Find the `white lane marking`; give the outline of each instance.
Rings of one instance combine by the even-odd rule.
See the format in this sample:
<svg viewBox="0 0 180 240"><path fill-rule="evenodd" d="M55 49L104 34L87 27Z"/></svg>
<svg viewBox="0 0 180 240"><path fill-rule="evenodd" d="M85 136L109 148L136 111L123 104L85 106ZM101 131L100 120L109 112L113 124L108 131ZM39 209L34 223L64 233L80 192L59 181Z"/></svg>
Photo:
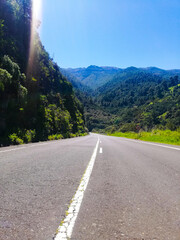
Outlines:
<svg viewBox="0 0 180 240"><path fill-rule="evenodd" d="M93 168L97 154L99 143L99 137L96 145L89 163L85 172L82 178L79 186L73 198L69 207L68 211L66 211L66 216L64 220L61 223L57 231L57 235L55 236L54 240L66 240L70 239L72 234L74 225L79 212L80 208L84 195L84 193L87 187Z"/></svg>
<svg viewBox="0 0 180 240"><path fill-rule="evenodd" d="M43 144L30 145L30 146L15 148L7 150L0 151L0 153L11 152L11 151L15 151L27 148L37 147L40 146L49 144L51 143L41 143Z"/></svg>
<svg viewBox="0 0 180 240"><path fill-rule="evenodd" d="M15 151L23 149L27 148L26 147L23 147L19 148L15 148L8 150L0 151L0 153L8 152Z"/></svg>
<svg viewBox="0 0 180 240"><path fill-rule="evenodd" d="M104 152L102 150L102 148L100 148L99 153L100 153Z"/></svg>
<svg viewBox="0 0 180 240"><path fill-rule="evenodd" d="M28 146L29 147L36 147L46 145L50 143L41 143L43 144L39 144Z"/></svg>
<svg viewBox="0 0 180 240"><path fill-rule="evenodd" d="M180 148L177 148L163 145L151 143L151 142L140 141L129 139L125 139L123 140L130 141L140 143L152 145L162 147L171 149L178 150L180 151Z"/></svg>

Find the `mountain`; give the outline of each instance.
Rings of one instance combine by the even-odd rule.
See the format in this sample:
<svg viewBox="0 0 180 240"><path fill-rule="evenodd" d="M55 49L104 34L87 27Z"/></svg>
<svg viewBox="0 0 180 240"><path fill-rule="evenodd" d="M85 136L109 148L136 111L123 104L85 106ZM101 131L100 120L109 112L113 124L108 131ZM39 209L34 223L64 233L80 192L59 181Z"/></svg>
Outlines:
<svg viewBox="0 0 180 240"><path fill-rule="evenodd" d="M101 67L93 65L92 65L86 68L72 68L62 69L63 74L68 77L68 78L73 79L72 83L82 84L83 88L87 87L89 88L88 92L92 93L93 92L89 90L96 90L100 87L109 82L116 76L114 75L121 73L141 71L153 74L153 75L160 76L165 78L169 78L176 75L180 76L180 70L178 69L170 70L166 70L155 67L139 68L133 67L129 67L125 69L114 67Z"/></svg>
<svg viewBox="0 0 180 240"><path fill-rule="evenodd" d="M26 142L50 139L57 139L63 137L68 137L83 134L85 130L83 111L83 106L76 97L73 90L72 85L62 74L58 66L49 56L42 44L37 33L33 28L32 9L32 0L0 0L0 145L12 143L16 144Z"/></svg>
<svg viewBox="0 0 180 240"><path fill-rule="evenodd" d="M87 127L90 132L94 129L104 129L109 126L110 123L113 124L113 118L116 116L113 116L100 106L95 103L93 99L93 95L94 91L89 87L80 82L77 78L67 71L63 69L61 69L61 71L68 79L72 84L73 87L76 95L78 99L83 105L85 122Z"/></svg>
<svg viewBox="0 0 180 240"><path fill-rule="evenodd" d="M89 95L91 95L93 92L93 90L89 87L83 83L74 75L70 72L65 70L66 69L61 68L60 70L61 72L68 80L69 81L71 82L73 87L74 87L75 91L79 91L80 89L80 91L85 93Z"/></svg>
<svg viewBox="0 0 180 240"><path fill-rule="evenodd" d="M94 91L89 91L89 96L91 96L91 103L88 102L86 97L86 102L85 115L88 115L93 121L86 120L90 129L102 129L106 128L119 129L122 131L131 130L136 131L139 129L150 130L155 127L166 128L174 130L180 127L180 82L178 76L180 76L180 70L165 70L154 67L144 68L129 67L125 69L118 69L116 73L108 76L109 78L104 81L98 82L99 87L94 87ZM75 76L75 81L83 82L83 77L85 77L79 69L75 69L76 74L70 73L74 76L79 75L78 81ZM95 69L91 72L92 82L97 82L99 78L93 76L92 72L95 74L100 67L91 66L90 69ZM100 117L106 115L106 124L103 125L104 118ZM101 113L97 114L97 109L101 109ZM88 113L86 109L91 109ZM80 101L84 102L83 97Z"/></svg>
<svg viewBox="0 0 180 240"><path fill-rule="evenodd" d="M116 123L118 124L117 127L124 129L126 124L127 130L136 130L136 128L140 128L150 130L154 127L159 127L170 128L172 131L180 127L180 82L178 77L172 77L169 79L164 78L153 74L138 70L139 71L131 72L121 73L117 75L109 82L97 90L96 97L96 103L113 114L117 115Z"/></svg>
<svg viewBox="0 0 180 240"><path fill-rule="evenodd" d="M166 77L170 77L174 75L175 77L175 75L179 75L180 77L180 69L178 69L166 70L155 67L149 67L147 68L140 68L140 70L147 71L145 72L151 73L155 75L157 75L162 76L168 78Z"/></svg>
<svg viewBox="0 0 180 240"><path fill-rule="evenodd" d="M100 67L93 65L92 65L86 68L81 68L71 69L73 68L64 69L62 69L75 77L76 77L77 81L81 82L84 85L94 90L101 86L110 80L112 77L113 76L120 71L122 70L115 67Z"/></svg>

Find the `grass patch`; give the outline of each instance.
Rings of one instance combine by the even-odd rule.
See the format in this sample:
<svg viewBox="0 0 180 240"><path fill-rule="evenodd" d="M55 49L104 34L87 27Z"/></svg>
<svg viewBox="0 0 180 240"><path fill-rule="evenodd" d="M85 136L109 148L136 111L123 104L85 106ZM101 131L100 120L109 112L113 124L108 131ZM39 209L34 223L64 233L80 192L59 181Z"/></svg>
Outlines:
<svg viewBox="0 0 180 240"><path fill-rule="evenodd" d="M176 145L180 145L180 131L162 130L154 130L150 132L142 132L138 133L132 132L126 132L124 133L120 132L108 133L109 136L123 137L128 138L141 140L146 141L156 142L169 144Z"/></svg>
<svg viewBox="0 0 180 240"><path fill-rule="evenodd" d="M55 140L63 139L63 136L60 134L56 134L48 136L48 140L50 141Z"/></svg>

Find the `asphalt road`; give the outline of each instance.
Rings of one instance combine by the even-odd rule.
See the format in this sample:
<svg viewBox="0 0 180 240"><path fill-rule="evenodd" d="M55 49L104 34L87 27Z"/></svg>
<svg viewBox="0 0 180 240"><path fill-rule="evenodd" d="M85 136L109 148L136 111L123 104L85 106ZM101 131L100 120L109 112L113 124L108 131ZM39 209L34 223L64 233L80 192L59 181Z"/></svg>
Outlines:
<svg viewBox="0 0 180 240"><path fill-rule="evenodd" d="M95 162L73 231L71 240L111 240L115 239L126 240L180 240L180 147L160 144L152 144L120 138L92 134L88 136L72 139L24 145L15 147L0 148L0 240L52 240L57 228L64 217L69 204L79 185L82 176L90 160L99 136L100 142Z"/></svg>

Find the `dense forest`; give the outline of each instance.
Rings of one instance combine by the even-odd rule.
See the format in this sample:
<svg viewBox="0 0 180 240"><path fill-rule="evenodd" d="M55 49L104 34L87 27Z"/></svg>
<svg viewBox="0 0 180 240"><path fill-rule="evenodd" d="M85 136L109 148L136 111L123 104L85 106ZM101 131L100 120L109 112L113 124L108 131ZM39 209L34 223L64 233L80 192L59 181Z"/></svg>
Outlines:
<svg viewBox="0 0 180 240"><path fill-rule="evenodd" d="M107 131L111 132L116 131L126 132L129 131L139 132L140 130L149 131L155 128L164 129L177 130L180 126L180 70L164 70L153 67L149 68L140 68L130 67L126 69L119 69L117 73L112 72L111 78L108 82L102 83L101 79L100 88L98 82L94 89L96 90L85 91L83 87L79 87L80 95L77 91L77 95L85 105L85 110L86 122L90 130L106 132ZM83 77L88 78L84 74L85 70L76 69L73 77L73 82L79 82L84 85ZM94 72L90 72L91 77L96 74L97 68L95 68ZM71 74L73 74L72 70L67 69L65 70ZM74 84L76 89L79 86ZM83 97L82 91L85 95ZM76 76L80 76L77 79Z"/></svg>
<svg viewBox="0 0 180 240"><path fill-rule="evenodd" d="M50 57L42 45L37 32L32 27L32 4L31 0L0 0L0 145L3 145L12 143L16 144L26 142L36 141L50 139L55 139L79 135L83 134L85 131L83 111L83 106L75 96L72 85L62 74L59 67Z"/></svg>
<svg viewBox="0 0 180 240"><path fill-rule="evenodd" d="M98 130L103 129L111 125L113 125L114 120L116 116L106 111L102 106L97 104L94 100L94 96L95 92L93 89L86 85L78 78L72 72L72 68L69 72L69 70L61 69L62 72L68 79L72 84L77 97L78 97L79 101L83 104L84 110L84 114L86 126L90 132L94 129ZM95 72L92 72L92 68L91 66L91 71L87 71L91 75L91 79L95 74ZM98 71L98 77L96 77L96 84L99 79L100 76ZM82 69L80 69L80 72L77 73L80 77ZM110 77L110 72L112 72L111 70L108 74ZM102 77L100 81L102 85ZM97 72L97 68L95 68L96 73ZM97 86L94 87L97 88Z"/></svg>

